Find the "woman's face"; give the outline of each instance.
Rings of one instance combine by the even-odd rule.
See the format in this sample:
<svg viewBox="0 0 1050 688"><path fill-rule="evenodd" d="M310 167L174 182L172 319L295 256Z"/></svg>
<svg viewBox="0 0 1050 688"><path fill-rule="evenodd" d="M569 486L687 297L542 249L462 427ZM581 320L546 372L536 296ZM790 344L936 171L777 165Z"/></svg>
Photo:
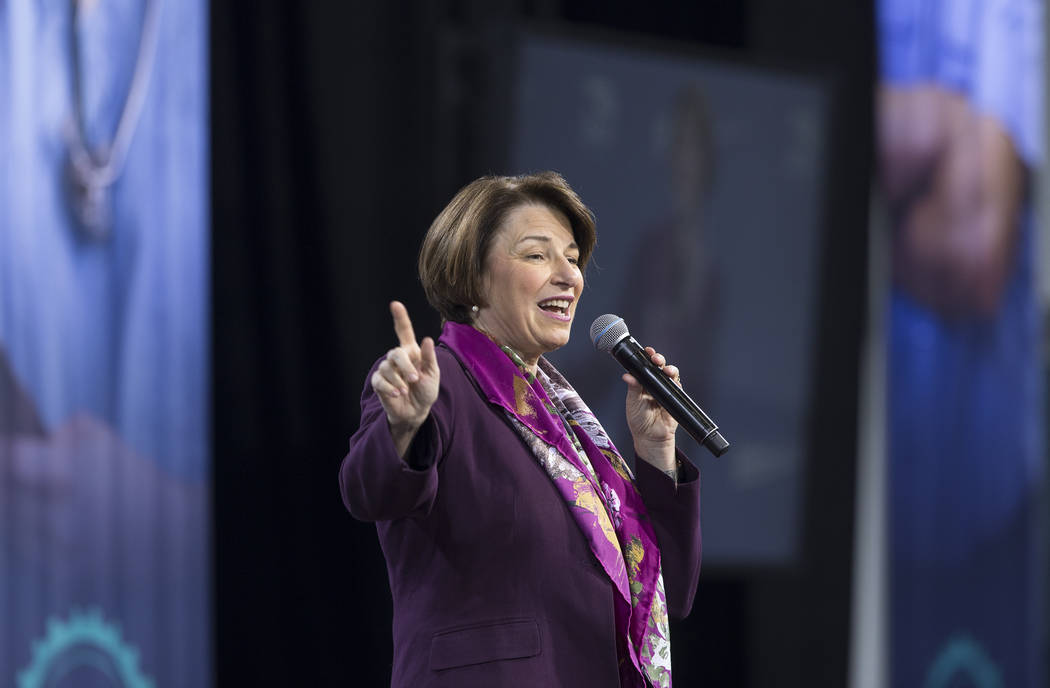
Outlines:
<svg viewBox="0 0 1050 688"><path fill-rule="evenodd" d="M486 257L484 283L488 304L480 310L474 322L477 326L500 342L516 350L532 366L540 355L565 345L569 340L571 326L583 285L582 274L578 264L580 252L565 214L542 205L522 205L510 212L503 226L493 238Z"/></svg>

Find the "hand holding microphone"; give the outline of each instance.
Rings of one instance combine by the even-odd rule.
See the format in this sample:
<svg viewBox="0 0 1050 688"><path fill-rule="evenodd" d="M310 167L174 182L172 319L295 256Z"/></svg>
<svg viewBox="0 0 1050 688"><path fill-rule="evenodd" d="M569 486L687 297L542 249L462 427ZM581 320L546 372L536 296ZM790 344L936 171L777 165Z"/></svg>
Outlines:
<svg viewBox="0 0 1050 688"><path fill-rule="evenodd" d="M718 427L704 411L652 360L654 351L645 349L631 336L622 318L612 314L601 315L594 321L590 330L591 339L597 349L610 353L653 398L673 418L699 443L704 446L716 456L722 456L729 448L729 444L719 432Z"/></svg>
<svg viewBox="0 0 1050 688"><path fill-rule="evenodd" d="M676 441L675 434L679 424L641 384L631 373L624 372L621 379L628 384L625 402L625 409L627 425L633 440L634 448L638 457L647 461L669 475L676 475ZM680 372L676 366L668 365L664 356L651 347L645 347L644 353L657 369L675 384L680 386Z"/></svg>

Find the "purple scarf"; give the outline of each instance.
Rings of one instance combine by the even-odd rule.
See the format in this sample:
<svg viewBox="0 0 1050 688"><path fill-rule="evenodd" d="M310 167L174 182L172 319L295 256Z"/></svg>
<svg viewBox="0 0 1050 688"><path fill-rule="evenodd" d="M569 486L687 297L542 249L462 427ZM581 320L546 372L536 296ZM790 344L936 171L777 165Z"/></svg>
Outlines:
<svg viewBox="0 0 1050 688"><path fill-rule="evenodd" d="M471 375L488 401L504 410L525 443L550 476L589 543L591 549L618 593L615 597L615 615L622 686L629 687L652 685L661 688L671 688L669 633L659 548L645 506L634 484L632 473L596 418L553 365L541 357L535 378L517 365L495 342L469 325L446 322L440 341L450 348Z"/></svg>

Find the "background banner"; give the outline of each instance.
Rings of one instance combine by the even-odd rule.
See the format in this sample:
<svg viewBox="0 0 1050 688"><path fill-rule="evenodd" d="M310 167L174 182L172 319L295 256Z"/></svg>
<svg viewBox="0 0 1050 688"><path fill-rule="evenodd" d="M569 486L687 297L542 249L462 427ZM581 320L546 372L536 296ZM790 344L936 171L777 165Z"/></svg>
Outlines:
<svg viewBox="0 0 1050 688"><path fill-rule="evenodd" d="M202 1L120 0L48 3L18 0L0 4L0 684L20 686L205 686L210 684L209 543L209 452L207 54L207 9Z"/></svg>
<svg viewBox="0 0 1050 688"><path fill-rule="evenodd" d="M881 188L891 217L893 284L888 316L888 401L891 677L893 686L1043 686L1043 582L1038 553L1044 534L1036 509L1044 474L1042 340L1034 267L1035 237L1031 179L1042 163L1042 3L1032 0L879 0L878 13L882 81L876 105Z"/></svg>
<svg viewBox="0 0 1050 688"><path fill-rule="evenodd" d="M704 566L788 565L799 560L805 479L812 447L808 429L814 413L814 356L819 324L818 291L828 179L828 85L818 76L664 49L623 51L609 42L525 33L518 53L510 149L512 170L555 169L567 175L597 216L601 245L588 269L574 337L566 347L550 354L596 412L620 449L631 446L622 411L624 388L614 362L579 333L603 312L619 314L642 345L653 345L681 368L685 389L723 429L732 446L732 460L711 461L682 431L680 445L704 469Z"/></svg>

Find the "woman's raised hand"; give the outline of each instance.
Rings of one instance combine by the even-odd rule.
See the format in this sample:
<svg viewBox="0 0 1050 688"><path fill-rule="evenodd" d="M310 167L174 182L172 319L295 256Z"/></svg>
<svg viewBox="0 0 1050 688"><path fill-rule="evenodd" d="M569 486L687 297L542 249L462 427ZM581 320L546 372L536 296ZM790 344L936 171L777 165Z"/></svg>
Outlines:
<svg viewBox="0 0 1050 688"><path fill-rule="evenodd" d="M398 453L403 457L416 432L426 419L438 395L440 380L440 372L435 353L435 345L432 338L426 337L418 344L405 306L396 300L389 304L399 345L389 351L371 378L371 384L384 408Z"/></svg>

